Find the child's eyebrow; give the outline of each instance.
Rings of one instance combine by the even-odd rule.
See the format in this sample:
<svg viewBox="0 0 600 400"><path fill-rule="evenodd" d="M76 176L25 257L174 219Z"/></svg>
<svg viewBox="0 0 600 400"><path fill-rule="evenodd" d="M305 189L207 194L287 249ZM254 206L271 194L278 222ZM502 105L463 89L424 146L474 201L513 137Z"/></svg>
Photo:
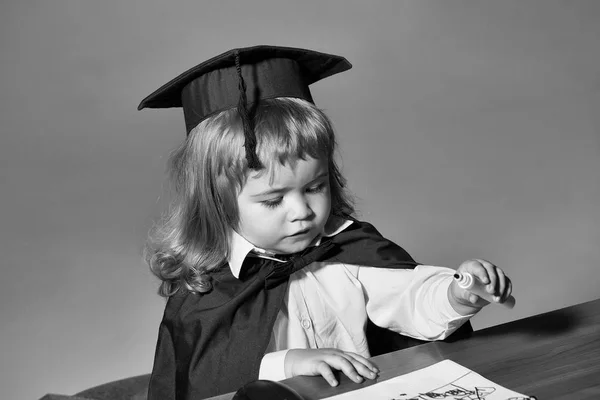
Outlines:
<svg viewBox="0 0 600 400"><path fill-rule="evenodd" d="M275 194L279 194L287 191L290 188L284 187L280 188L274 188L266 191L251 195L250 197L259 197L271 195Z"/></svg>
<svg viewBox="0 0 600 400"><path fill-rule="evenodd" d="M279 187L277 188L272 188L263 192L262 192L249 196L254 198L257 197L267 196L277 194L283 193L289 190L291 188L287 187ZM309 186L315 182L315 181L328 177L329 173L330 172L326 171L319 174L313 179L304 186Z"/></svg>

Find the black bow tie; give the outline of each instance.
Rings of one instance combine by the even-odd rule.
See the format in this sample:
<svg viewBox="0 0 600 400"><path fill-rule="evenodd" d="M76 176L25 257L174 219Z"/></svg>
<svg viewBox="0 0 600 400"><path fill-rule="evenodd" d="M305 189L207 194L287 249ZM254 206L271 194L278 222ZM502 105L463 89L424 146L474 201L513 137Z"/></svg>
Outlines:
<svg viewBox="0 0 600 400"><path fill-rule="evenodd" d="M266 289L272 288L287 280L288 277L295 272L316 261L322 258L330 252L336 247L332 241L330 240L315 247L310 247L299 253L292 255L289 261L283 262L274 261L266 265L261 269L260 274L264 279Z"/></svg>

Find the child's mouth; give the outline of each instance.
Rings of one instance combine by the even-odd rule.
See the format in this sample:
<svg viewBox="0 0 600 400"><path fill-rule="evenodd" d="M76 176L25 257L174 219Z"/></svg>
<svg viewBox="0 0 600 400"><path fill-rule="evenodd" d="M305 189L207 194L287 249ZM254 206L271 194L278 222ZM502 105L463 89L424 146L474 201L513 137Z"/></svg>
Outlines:
<svg viewBox="0 0 600 400"><path fill-rule="evenodd" d="M295 237L304 235L310 232L310 229L304 229L304 230L297 232L289 236L291 237Z"/></svg>

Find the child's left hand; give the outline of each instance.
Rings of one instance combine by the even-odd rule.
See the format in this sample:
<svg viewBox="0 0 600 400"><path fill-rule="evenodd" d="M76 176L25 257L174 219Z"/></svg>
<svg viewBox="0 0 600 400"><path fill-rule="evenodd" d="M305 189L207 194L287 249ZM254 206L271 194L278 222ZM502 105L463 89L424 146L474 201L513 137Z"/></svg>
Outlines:
<svg viewBox="0 0 600 400"><path fill-rule="evenodd" d="M486 287L487 292L491 294L496 302L502 303L512 294L512 285L511 281L506 275L502 269L485 260L479 259L474 259L463 262L457 270L458 273L467 272L476 277L482 282L487 284ZM461 314L470 314L489 304L489 302L473 293L468 290L460 288L455 279L449 287L449 300L454 309Z"/></svg>

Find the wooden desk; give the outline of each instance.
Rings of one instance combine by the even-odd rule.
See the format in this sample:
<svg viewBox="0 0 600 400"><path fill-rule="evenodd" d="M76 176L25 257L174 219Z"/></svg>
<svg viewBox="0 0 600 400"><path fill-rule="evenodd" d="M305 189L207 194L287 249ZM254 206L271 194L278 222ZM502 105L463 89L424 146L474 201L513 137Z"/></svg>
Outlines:
<svg viewBox="0 0 600 400"><path fill-rule="evenodd" d="M540 400L600 400L600 299L596 300L492 327L475 332L471 338L453 343L433 342L371 358L380 370L379 382L428 366L445 359L450 359L509 389L528 395L534 395ZM357 384L340 374L340 385L335 388L330 387L323 378L302 376L281 381L297 391L307 400L316 400L364 387L374 381ZM233 397L232 393L211 398L211 400L229 400Z"/></svg>

